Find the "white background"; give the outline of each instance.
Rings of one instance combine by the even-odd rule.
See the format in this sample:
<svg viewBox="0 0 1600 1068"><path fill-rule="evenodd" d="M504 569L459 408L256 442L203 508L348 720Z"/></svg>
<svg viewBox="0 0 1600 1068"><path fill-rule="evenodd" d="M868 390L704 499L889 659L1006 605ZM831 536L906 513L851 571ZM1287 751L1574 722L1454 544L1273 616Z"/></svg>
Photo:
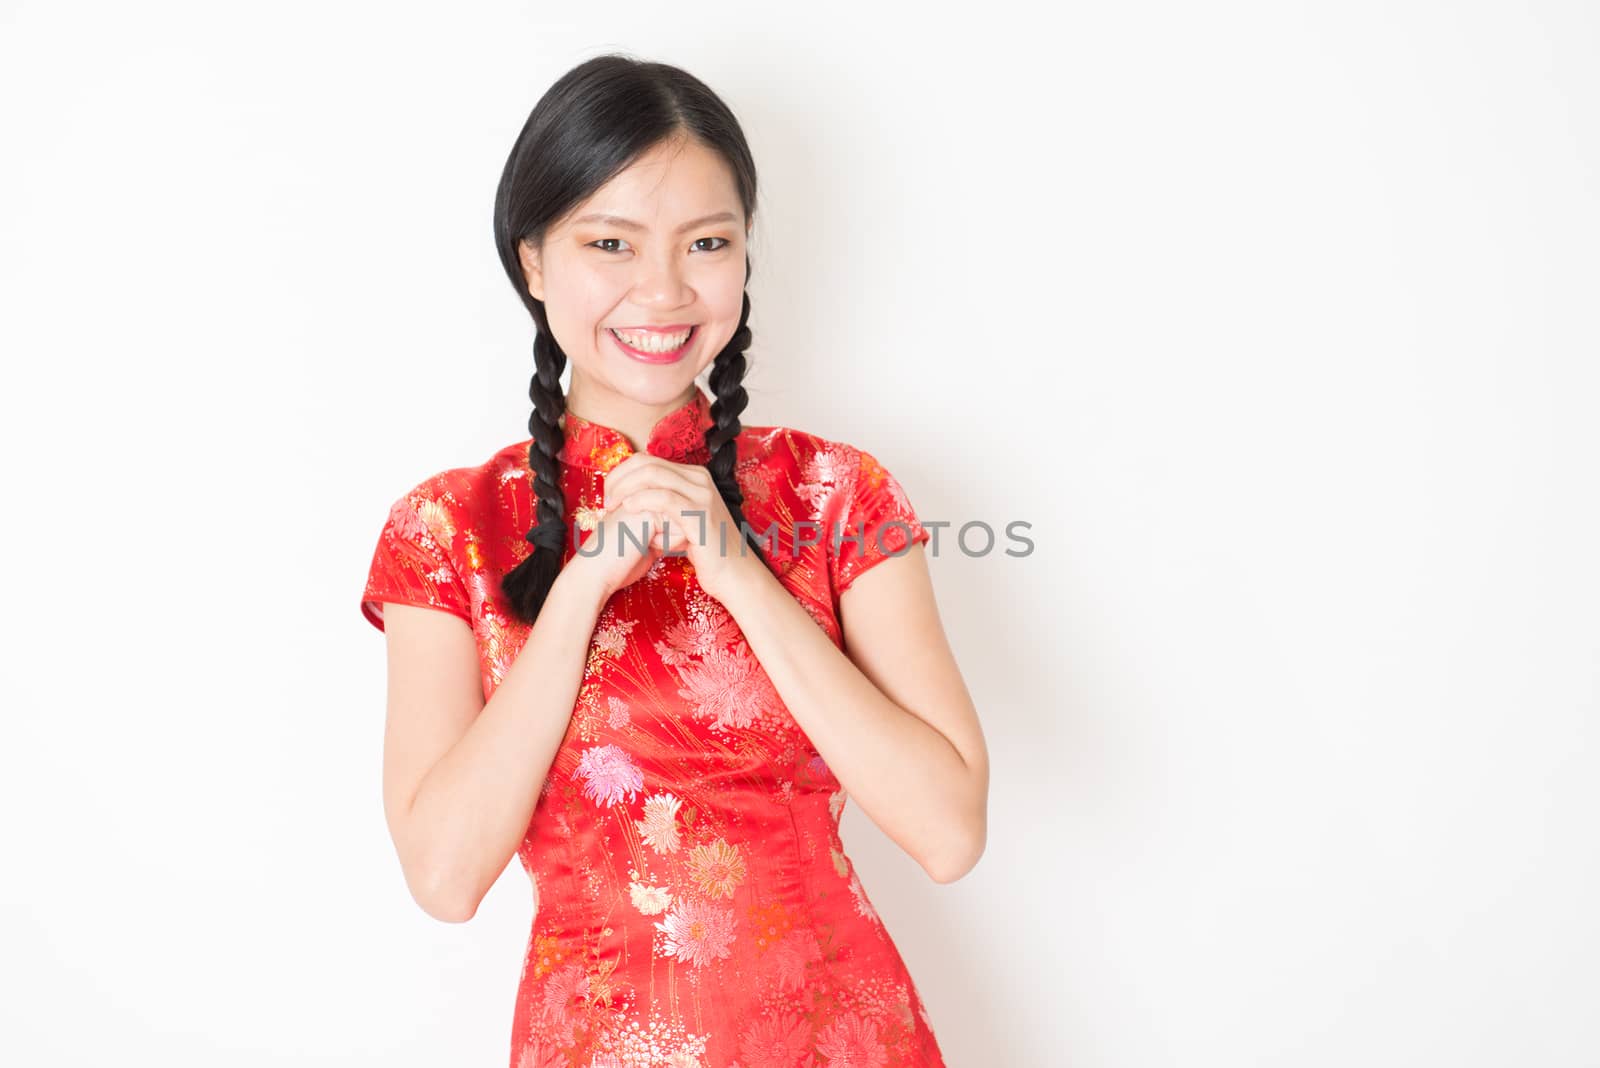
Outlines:
<svg viewBox="0 0 1600 1068"><path fill-rule="evenodd" d="M612 48L685 66L722 93L746 126L760 175L747 425L791 425L873 450L928 519L1032 522L1033 556L933 559L942 614L985 725L993 762L988 851L957 884L935 885L852 805L844 838L923 992L950 1066L1572 1066L1600 1063L1596 741L1600 218L1600 21L1592 4L1432 2L984 5L963 12L867 5L319 3L9 3L0 8L4 557L4 1060L15 1065L503 1065L531 905L527 878L512 866L469 925L432 921L407 896L379 805L384 640L358 615L358 595L387 505L421 478L526 437L531 325L493 254L490 208L500 169L529 108L563 70Z"/></svg>

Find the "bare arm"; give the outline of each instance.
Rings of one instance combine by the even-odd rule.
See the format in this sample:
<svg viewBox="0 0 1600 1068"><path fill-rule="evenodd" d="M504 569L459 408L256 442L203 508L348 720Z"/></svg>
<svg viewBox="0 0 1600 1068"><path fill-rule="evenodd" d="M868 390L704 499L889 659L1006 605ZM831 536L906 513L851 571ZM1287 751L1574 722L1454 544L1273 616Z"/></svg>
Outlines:
<svg viewBox="0 0 1600 1068"><path fill-rule="evenodd" d="M839 596L845 652L841 652L766 567L738 567L747 573L730 582L724 602L786 705L848 793L869 817L937 882L953 882L975 866L985 847L989 774L987 750L977 715L942 628L922 546L917 545L904 555L877 563Z"/></svg>
<svg viewBox="0 0 1600 1068"><path fill-rule="evenodd" d="M846 790L874 822L938 882L953 882L974 867L986 846L988 755L976 712L943 631L922 546L873 564L838 595L843 653L755 553L749 553L734 532L738 553L722 550L732 519L707 470L637 453L620 462L607 476L606 494L619 496L623 507L659 510L677 529L670 551L687 553L703 588L727 608L789 711Z"/></svg>
<svg viewBox="0 0 1600 1068"><path fill-rule="evenodd" d="M569 725L594 627L610 593L586 568L562 569L526 642L487 704L484 699L475 637L463 619L438 609L394 603L384 604L388 657L388 705L384 744L383 791L385 814L411 894L424 911L443 921L468 921L522 842L546 776Z"/></svg>

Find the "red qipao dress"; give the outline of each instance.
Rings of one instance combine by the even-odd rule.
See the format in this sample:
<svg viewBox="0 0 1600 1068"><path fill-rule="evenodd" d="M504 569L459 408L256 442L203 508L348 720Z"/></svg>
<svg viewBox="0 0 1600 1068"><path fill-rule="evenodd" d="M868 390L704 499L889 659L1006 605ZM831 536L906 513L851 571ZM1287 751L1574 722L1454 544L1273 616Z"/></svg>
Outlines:
<svg viewBox="0 0 1600 1068"><path fill-rule="evenodd" d="M515 1002L511 1068L880 1068L944 1064L918 990L844 851L838 830L846 793L780 698L731 615L701 588L686 557L671 555L609 599L596 623L578 698L518 853L534 887L535 913ZM381 532L361 601L364 616L381 630L384 601L430 606L459 615L476 634L485 700L490 697L529 634L503 598L500 577L532 551L525 537L535 514L527 439L502 449L480 466L448 470L429 478L395 502ZM782 583L840 648L839 596L864 570L929 538L896 479L865 451L783 427L743 427L736 444L745 518L759 534L775 524L775 540L761 550ZM567 413L561 459L568 528L586 541L603 509L603 475L633 452L624 434ZM710 400L700 391L653 427L647 452L683 464L704 464Z"/></svg>

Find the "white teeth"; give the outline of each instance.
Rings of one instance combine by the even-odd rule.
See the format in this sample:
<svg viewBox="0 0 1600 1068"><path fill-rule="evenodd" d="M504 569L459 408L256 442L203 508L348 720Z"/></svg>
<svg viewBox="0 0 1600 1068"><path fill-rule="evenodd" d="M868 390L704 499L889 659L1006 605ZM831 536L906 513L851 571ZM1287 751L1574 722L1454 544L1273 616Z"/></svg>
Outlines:
<svg viewBox="0 0 1600 1068"><path fill-rule="evenodd" d="M631 347L648 352L664 352L678 348L686 342L693 328L671 335L662 335L654 333L634 334L613 329L612 332L618 339Z"/></svg>

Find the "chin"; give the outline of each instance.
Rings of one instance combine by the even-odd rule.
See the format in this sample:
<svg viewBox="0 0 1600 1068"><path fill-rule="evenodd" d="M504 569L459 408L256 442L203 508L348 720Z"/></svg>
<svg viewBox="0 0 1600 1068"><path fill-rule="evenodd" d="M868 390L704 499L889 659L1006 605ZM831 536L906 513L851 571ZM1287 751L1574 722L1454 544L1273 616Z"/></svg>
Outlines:
<svg viewBox="0 0 1600 1068"><path fill-rule="evenodd" d="M617 392L641 404L662 405L675 401L695 382L697 371L693 364L688 363L660 366L638 365L631 362L622 367L610 366L608 377Z"/></svg>
<svg viewBox="0 0 1600 1068"><path fill-rule="evenodd" d="M688 357L670 364L650 364L634 360L622 353L605 353L601 363L608 377L621 390L642 400L647 393L662 401L681 395L701 374L709 371L714 361L714 354L702 362Z"/></svg>

